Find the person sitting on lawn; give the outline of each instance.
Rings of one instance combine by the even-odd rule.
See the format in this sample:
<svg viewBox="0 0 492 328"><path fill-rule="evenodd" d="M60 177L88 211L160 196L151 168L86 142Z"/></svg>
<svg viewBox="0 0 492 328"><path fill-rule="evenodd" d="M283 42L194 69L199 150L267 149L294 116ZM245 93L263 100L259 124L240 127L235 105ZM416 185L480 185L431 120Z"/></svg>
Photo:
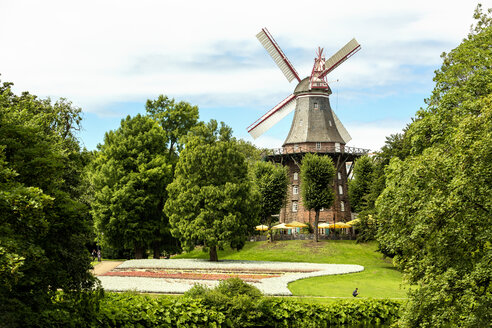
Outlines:
<svg viewBox="0 0 492 328"><path fill-rule="evenodd" d="M352 295L355 297L358 297L356 296L360 293L358 293L358 288L357 288L353 291Z"/></svg>

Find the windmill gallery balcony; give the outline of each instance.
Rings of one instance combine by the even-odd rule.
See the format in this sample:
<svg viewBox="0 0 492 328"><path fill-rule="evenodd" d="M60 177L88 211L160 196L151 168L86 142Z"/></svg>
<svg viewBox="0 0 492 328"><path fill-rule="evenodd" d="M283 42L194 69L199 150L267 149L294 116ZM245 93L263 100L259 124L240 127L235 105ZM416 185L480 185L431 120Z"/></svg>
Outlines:
<svg viewBox="0 0 492 328"><path fill-rule="evenodd" d="M281 148L270 149L265 152L265 155L270 156L280 155L299 154L309 153L332 154L341 154L354 155L358 157L369 153L369 149L358 148L354 147L349 147L342 144L332 144L320 145L316 143L311 144L293 145L287 145Z"/></svg>

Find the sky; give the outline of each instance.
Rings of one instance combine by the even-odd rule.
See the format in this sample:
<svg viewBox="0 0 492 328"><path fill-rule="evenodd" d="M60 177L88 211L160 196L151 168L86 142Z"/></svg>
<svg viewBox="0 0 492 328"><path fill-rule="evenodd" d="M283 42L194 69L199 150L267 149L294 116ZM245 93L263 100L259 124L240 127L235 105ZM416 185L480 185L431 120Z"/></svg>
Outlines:
<svg viewBox="0 0 492 328"><path fill-rule="evenodd" d="M361 50L328 75L328 81L333 93L330 97L330 105L353 138L347 145L377 151L384 143L387 135L401 132L432 93L434 72L442 63L441 54L457 47L469 32L477 2L466 0L365 1L361 0L343 1L169 1L161 0L121 1L50 1L0 0L0 81L14 82L14 92L28 91L43 98L49 97L54 101L64 97L82 109L82 130L78 136L83 146L91 151L104 141L104 133L118 128L122 118L145 112L146 99L156 99L160 94L198 106L201 120L217 119L232 127L235 136L254 143L258 147L279 148L287 136L293 117L293 112L255 141L245 129L257 119L293 92L296 86L295 80L290 84L258 41L255 35L266 26L302 78L311 73L317 46L324 47L327 59L354 36L361 45ZM482 1L484 8L492 7L492 0Z"/></svg>

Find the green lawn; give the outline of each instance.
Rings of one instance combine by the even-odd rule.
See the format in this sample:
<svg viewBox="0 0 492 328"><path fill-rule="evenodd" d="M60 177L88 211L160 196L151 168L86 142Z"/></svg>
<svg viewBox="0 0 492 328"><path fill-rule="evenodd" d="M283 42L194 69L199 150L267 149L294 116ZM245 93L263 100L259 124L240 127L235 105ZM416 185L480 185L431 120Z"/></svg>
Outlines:
<svg viewBox="0 0 492 328"><path fill-rule="evenodd" d="M240 252L229 249L217 252L220 259L296 262L326 263L333 264L358 264L365 267L364 272L342 275L316 277L299 280L289 284L289 289L296 296L333 297L339 298L350 297L353 290L359 288L360 297L385 298L405 298L408 286L402 283L402 274L395 269L389 260L384 260L381 254L377 252L375 243L357 244L353 241L343 240L324 240L317 243L310 241L294 240L290 241L278 241L274 243L262 242L248 242ZM208 259L208 254L200 250L196 250L173 257L174 258L197 258Z"/></svg>

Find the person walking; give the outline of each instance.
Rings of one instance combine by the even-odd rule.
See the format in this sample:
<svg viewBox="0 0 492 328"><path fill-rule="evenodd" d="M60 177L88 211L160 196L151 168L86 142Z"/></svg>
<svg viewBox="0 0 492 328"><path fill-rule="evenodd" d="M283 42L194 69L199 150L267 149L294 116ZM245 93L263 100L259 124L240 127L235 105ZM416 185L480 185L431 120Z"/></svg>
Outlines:
<svg viewBox="0 0 492 328"><path fill-rule="evenodd" d="M99 250L98 249L97 254L98 262L101 262L101 251Z"/></svg>

